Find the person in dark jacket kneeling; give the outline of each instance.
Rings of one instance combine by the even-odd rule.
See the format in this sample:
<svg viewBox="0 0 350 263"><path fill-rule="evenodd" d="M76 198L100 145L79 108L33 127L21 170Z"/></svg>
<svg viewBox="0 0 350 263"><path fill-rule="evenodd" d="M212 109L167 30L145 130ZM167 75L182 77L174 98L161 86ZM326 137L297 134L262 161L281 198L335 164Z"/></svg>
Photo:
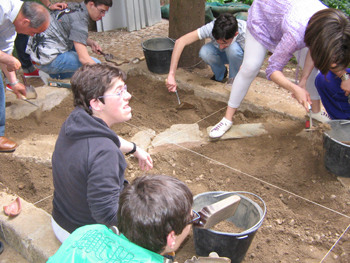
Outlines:
<svg viewBox="0 0 350 263"><path fill-rule="evenodd" d="M124 187L124 173L127 165L124 157L124 153L133 155L139 159L140 168L147 171L153 168L153 163L149 154L134 144L119 137L110 127L114 124L130 120L132 115L129 103L131 96L125 84L126 74L116 67L106 64L86 64L77 70L71 80L75 108L62 126L55 147L52 158L52 163L54 190L52 218L52 226L57 238L62 242L76 229L82 226L99 223L108 226L116 225L119 200L119 196Z"/></svg>

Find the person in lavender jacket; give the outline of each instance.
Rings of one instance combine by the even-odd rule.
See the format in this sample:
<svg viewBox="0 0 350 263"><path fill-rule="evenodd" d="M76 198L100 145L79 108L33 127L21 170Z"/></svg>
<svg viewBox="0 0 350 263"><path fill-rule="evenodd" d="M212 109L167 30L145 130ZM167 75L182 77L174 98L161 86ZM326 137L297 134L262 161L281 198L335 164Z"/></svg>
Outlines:
<svg viewBox="0 0 350 263"><path fill-rule="evenodd" d="M334 9L329 9L318 0L277 0L273 1L265 0L255 0L249 10L247 24L245 51L242 66L235 79L232 88L225 117L211 129L209 136L212 138L220 138L232 125L232 120L236 111L246 94L252 81L256 77L265 58L267 50L273 53L269 60L269 64L266 70L267 79L274 81L275 83L292 92L294 97L309 111L308 107L311 103L312 117L315 119L322 122L329 120L328 115L321 111L321 107L320 98L314 84L314 81L317 74L317 68L325 67L330 69L331 63L318 59L314 65L316 55L312 53L312 48L318 45L310 45L316 43L323 48L323 52L318 51L318 55L330 57L340 51L342 47L337 45L329 55L325 51L334 44L331 40L338 34L342 34L342 31L336 25L341 23L339 19L333 18L339 16L339 11ZM299 64L303 69L303 73L298 85L291 82L283 75L282 71L284 67L292 57L294 55L297 59ZM310 19L318 12L325 15L316 17L316 21L312 24L313 30L310 30L309 35L305 35ZM310 39L308 46L304 41L304 37ZM338 65L341 61L332 61ZM343 22L347 23L342 17Z"/></svg>

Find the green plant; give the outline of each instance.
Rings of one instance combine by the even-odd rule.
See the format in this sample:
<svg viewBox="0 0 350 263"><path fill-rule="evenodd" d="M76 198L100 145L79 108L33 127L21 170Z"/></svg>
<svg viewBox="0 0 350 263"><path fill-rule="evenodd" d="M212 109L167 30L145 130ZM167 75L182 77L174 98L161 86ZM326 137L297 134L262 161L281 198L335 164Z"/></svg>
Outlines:
<svg viewBox="0 0 350 263"><path fill-rule="evenodd" d="M225 0L207 0L205 1L209 3L216 2L223 4L225 3Z"/></svg>
<svg viewBox="0 0 350 263"><path fill-rule="evenodd" d="M347 14L349 17L350 15L350 4L349 0L321 0L324 4L331 8L339 9L340 10Z"/></svg>

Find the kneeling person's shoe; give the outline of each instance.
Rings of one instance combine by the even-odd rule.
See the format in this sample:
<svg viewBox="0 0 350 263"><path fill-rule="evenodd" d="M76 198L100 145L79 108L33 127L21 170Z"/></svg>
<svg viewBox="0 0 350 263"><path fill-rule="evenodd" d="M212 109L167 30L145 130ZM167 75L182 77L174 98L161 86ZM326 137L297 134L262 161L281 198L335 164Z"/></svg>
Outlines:
<svg viewBox="0 0 350 263"><path fill-rule="evenodd" d="M319 121L319 122L323 123L327 122L331 120L330 116L326 113L328 112L321 111L317 113L313 113L312 110L310 110L312 119ZM310 112L309 115L310 117Z"/></svg>
<svg viewBox="0 0 350 263"><path fill-rule="evenodd" d="M23 72L24 77L27 78L33 78L37 77L35 78L40 78L39 71L39 69L35 69L33 72L27 73Z"/></svg>
<svg viewBox="0 0 350 263"><path fill-rule="evenodd" d="M3 136L0 136L0 152L5 152L3 153L9 152L14 152L18 145L13 141L10 140Z"/></svg>
<svg viewBox="0 0 350 263"><path fill-rule="evenodd" d="M228 120L224 117L223 119L212 128L209 134L209 137L215 139L215 138L219 138L223 136L231 127L232 126L232 122Z"/></svg>
<svg viewBox="0 0 350 263"><path fill-rule="evenodd" d="M225 68L224 78L222 79L225 79L227 77L228 73L228 71L226 67ZM218 82L222 82L217 80L216 79L214 74L211 78L211 80L217 81Z"/></svg>

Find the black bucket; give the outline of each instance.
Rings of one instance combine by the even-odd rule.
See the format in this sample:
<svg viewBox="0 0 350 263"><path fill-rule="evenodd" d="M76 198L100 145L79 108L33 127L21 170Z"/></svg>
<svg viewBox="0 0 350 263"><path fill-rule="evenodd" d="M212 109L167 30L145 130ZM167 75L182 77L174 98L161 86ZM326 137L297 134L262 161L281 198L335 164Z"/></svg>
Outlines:
<svg viewBox="0 0 350 263"><path fill-rule="evenodd" d="M174 40L167 38L153 38L143 41L141 44L147 65L149 71L159 74L165 74L169 72L172 53L174 46Z"/></svg>
<svg viewBox="0 0 350 263"><path fill-rule="evenodd" d="M232 195L238 195L242 198L234 216L233 216L225 220L233 223L238 227L244 229L244 231L240 233L229 233L216 231L209 229L205 229L194 227L193 230L193 234L196 254L199 256L207 256L212 252L216 252L221 257L226 257L231 259L231 263L238 263L243 260L255 235L257 230L261 226L266 213L266 207L264 201L259 197L254 194L246 192L207 192L194 196L193 210L198 211L205 207ZM255 196L263 203L264 211L262 210L260 206L242 194L249 194Z"/></svg>
<svg viewBox="0 0 350 263"><path fill-rule="evenodd" d="M350 145L349 145L342 142L346 142L350 143L350 120L334 120L327 122L330 125L331 129L324 132L323 148L324 150L324 164L327 169L332 173L337 176L346 177L350 177Z"/></svg>

